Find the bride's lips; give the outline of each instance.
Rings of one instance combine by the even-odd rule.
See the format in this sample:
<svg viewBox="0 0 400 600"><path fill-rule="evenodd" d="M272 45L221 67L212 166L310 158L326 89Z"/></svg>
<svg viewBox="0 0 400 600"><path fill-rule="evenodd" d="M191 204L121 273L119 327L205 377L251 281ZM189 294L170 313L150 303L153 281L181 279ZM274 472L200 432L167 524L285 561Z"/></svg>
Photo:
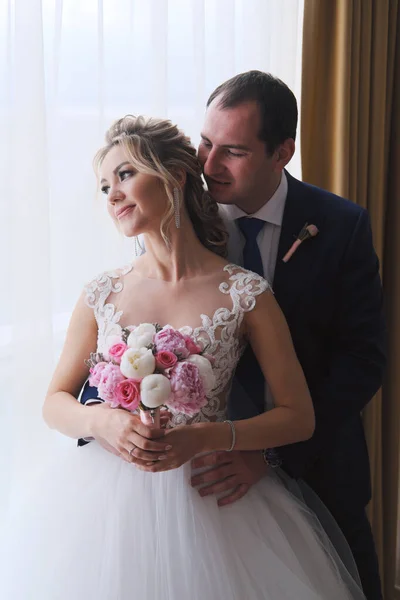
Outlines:
<svg viewBox="0 0 400 600"><path fill-rule="evenodd" d="M136 205L131 205L120 208L118 211L116 211L115 215L117 219L123 218L125 216L129 213L134 209Z"/></svg>

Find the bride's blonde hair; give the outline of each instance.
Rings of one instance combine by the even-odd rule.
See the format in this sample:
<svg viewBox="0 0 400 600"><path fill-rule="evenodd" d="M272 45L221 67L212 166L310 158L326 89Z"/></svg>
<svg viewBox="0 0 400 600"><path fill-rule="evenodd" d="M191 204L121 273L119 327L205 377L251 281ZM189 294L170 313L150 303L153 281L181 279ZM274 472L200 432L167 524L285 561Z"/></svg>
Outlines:
<svg viewBox="0 0 400 600"><path fill-rule="evenodd" d="M173 188L181 186L175 175L179 170L187 173L183 200L196 234L202 244L208 249L221 256L226 257L228 235L223 222L218 212L218 205L204 189L201 177L201 167L190 139L168 120L128 115L113 123L106 133L106 145L97 152L94 161L95 170L98 171L107 153L116 145L121 145L136 171L158 177L163 183L170 204L161 224L161 235L168 246L169 242L167 234L168 228L174 216Z"/></svg>

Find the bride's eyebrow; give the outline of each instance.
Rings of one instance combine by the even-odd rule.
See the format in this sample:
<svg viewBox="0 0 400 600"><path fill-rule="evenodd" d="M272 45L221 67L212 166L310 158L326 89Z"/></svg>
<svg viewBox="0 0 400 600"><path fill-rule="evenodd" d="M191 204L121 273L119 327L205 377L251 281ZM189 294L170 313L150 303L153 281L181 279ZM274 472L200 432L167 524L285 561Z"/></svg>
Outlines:
<svg viewBox="0 0 400 600"><path fill-rule="evenodd" d="M131 163L129 161L125 161L121 163L113 170L113 174L116 175L120 168L126 165ZM104 178L102 178L100 183L105 183L108 181Z"/></svg>

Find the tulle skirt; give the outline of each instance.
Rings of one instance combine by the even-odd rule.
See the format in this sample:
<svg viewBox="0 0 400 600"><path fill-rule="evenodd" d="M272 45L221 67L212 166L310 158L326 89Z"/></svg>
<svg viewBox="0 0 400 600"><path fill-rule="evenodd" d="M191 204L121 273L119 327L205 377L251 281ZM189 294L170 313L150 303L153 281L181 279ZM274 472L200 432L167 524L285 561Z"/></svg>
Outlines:
<svg viewBox="0 0 400 600"><path fill-rule="evenodd" d="M96 442L81 448L66 448L12 508L0 540L0 599L6 600L356 600L365 598L342 564L313 514L287 490L276 476L267 476L250 490L246 496L231 506L219 508L215 497L202 497L190 485L190 464L169 472L155 474L143 472L102 449Z"/></svg>

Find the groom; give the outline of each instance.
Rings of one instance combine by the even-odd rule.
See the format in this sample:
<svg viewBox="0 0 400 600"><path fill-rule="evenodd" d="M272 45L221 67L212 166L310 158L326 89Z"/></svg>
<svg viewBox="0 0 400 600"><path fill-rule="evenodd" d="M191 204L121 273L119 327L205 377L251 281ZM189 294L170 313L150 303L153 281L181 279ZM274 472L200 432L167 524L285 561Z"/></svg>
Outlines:
<svg viewBox="0 0 400 600"><path fill-rule="evenodd" d="M209 97L199 150L199 155L210 194L219 204L230 234L230 260L261 274L272 283L276 298L288 322L297 354L307 379L316 412L316 429L312 440L264 452L222 452L195 459L193 467L213 467L209 471L193 478L192 485L203 485L200 494L228 493L219 503L223 505L237 500L270 469L279 464L293 478L305 480L330 510L343 532L352 550L368 600L380 600L381 596L378 566L372 535L365 508L371 497L369 462L360 413L381 386L385 360L381 286L378 261L373 247L369 220L366 211L354 204L325 191L300 182L283 170L294 154L297 122L297 105L294 95L284 83L269 74L251 71L237 76L219 86ZM231 418L246 418L261 412L273 405L273 399L250 349L239 364L230 402ZM317 227L318 235L304 240L287 262L282 260L306 224ZM92 398L91 389L85 388L81 401Z"/></svg>
<svg viewBox="0 0 400 600"><path fill-rule="evenodd" d="M199 154L208 188L213 198L219 203L230 233L230 260L258 272L271 282L277 300L287 319L297 354L306 376L313 400L316 416L316 429L312 440L277 449L284 470L293 477L304 479L331 511L351 547L368 600L381 599L379 572L373 540L365 509L371 497L369 461L360 413L381 386L385 361L382 296L378 261L373 247L369 219L366 211L354 204L325 191L294 179L284 169L294 154L297 120L296 98L283 82L266 73L252 71L237 76L219 86L210 96L202 132ZM227 455L217 455L215 472L195 478L194 484L224 477L226 482L214 484L208 491L213 493L236 486L228 501L240 497L263 471L260 458L236 452L228 467L223 466ZM264 388L262 375L252 354L248 351L239 366L231 400L231 413L237 418L250 416L245 398L251 399L258 413L274 403L269 390ZM317 236L304 240L286 263L283 258L306 223L318 227ZM196 467L205 465L212 457L197 460ZM265 452L266 462L271 462L271 453Z"/></svg>

